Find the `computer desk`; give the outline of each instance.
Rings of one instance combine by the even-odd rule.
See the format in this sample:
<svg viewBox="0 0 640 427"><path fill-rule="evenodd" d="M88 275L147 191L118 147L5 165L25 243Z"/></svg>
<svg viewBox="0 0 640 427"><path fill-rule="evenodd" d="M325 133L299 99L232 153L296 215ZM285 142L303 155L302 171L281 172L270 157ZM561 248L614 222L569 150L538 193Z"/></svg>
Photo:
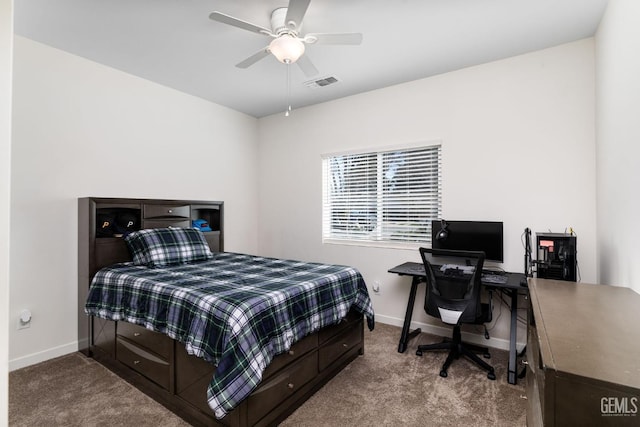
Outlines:
<svg viewBox="0 0 640 427"><path fill-rule="evenodd" d="M517 368L516 364L517 352L516 348L517 338L517 304L519 291L523 290L528 293L527 282L525 275L521 273L514 273L506 272L507 282L503 284L499 284L483 282L483 286L504 291L511 297L510 308L511 315L510 324L510 337L508 371L508 382L511 384L517 384ZM408 342L421 332L420 328L409 332L418 284L424 283L426 279L426 275L423 263L407 262L387 270L388 272L403 276L404 275L412 277L412 283L406 312L403 326L398 348L398 352L405 353Z"/></svg>

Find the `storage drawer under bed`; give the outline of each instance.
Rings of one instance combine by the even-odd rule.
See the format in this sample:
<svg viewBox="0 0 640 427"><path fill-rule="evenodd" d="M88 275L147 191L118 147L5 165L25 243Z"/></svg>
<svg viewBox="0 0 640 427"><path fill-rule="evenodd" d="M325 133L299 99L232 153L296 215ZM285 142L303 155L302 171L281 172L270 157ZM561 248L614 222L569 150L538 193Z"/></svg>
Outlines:
<svg viewBox="0 0 640 427"><path fill-rule="evenodd" d="M168 360L172 351L173 340L165 335L145 328L145 327L127 322L119 321L117 324L117 336L125 338L132 343L145 348L163 358Z"/></svg>
<svg viewBox="0 0 640 427"><path fill-rule="evenodd" d="M308 382L316 377L318 371L317 356L317 352L313 351L262 383L250 396L247 401L247 405L248 421L249 425L253 425L262 419L269 412L275 408Z"/></svg>
<svg viewBox="0 0 640 427"><path fill-rule="evenodd" d="M330 340L326 342L319 348L318 361L319 371L321 372L344 354L348 352L355 347L362 345L362 340L363 328L361 327L353 327L341 330L339 334L334 336ZM354 322L350 321L347 325L353 325ZM360 320L360 324L362 325L362 320Z"/></svg>
<svg viewBox="0 0 640 427"><path fill-rule="evenodd" d="M318 344L318 338L317 334L313 334L306 337L300 341L292 345L289 351L281 354L274 357L269 365L264 372L263 376L263 380L265 380L282 368L290 364L310 351L317 348Z"/></svg>
<svg viewBox="0 0 640 427"><path fill-rule="evenodd" d="M170 385L170 365L169 361L163 359L139 346L129 342L125 339L118 337L116 341L116 356L117 360L148 378L168 391Z"/></svg>

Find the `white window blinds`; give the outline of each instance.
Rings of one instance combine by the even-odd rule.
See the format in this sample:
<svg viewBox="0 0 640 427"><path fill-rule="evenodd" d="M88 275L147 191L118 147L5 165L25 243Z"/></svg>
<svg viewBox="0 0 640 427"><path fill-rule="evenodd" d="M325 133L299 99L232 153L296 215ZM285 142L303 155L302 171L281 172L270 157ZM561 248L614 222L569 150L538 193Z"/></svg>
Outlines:
<svg viewBox="0 0 640 427"><path fill-rule="evenodd" d="M339 240L356 242L429 243L431 234L431 220L441 218L441 145L433 145L424 147L376 152L327 156L323 158L323 241Z"/></svg>

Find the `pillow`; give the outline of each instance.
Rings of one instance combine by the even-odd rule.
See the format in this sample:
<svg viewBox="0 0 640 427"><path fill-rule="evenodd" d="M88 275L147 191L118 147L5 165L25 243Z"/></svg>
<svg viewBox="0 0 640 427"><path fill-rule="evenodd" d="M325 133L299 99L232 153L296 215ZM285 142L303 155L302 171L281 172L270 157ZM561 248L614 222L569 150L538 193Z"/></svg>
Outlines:
<svg viewBox="0 0 640 427"><path fill-rule="evenodd" d="M155 229L143 229L130 233L124 238L133 258L133 263L137 265L145 265L149 267L155 267L181 264L196 261L211 259L213 255L203 233L197 229L189 228L157 228Z"/></svg>

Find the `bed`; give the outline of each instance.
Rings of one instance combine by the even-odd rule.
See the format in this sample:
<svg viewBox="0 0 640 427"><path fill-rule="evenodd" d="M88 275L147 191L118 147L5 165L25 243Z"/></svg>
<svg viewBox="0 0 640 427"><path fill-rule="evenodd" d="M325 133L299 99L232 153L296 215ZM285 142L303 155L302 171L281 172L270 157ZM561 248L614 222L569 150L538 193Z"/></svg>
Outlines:
<svg viewBox="0 0 640 427"><path fill-rule="evenodd" d="M364 317L370 330L374 325L374 316L366 286L359 272L349 267L211 251L201 233L194 229L161 228L137 231L126 237L131 259L101 268L93 276L83 311L91 317L89 354L195 425L272 425L282 420L356 357L364 353ZM185 247L185 232L193 239ZM181 241L178 245L167 245L166 241ZM145 251L134 245L146 239L142 246Z"/></svg>

